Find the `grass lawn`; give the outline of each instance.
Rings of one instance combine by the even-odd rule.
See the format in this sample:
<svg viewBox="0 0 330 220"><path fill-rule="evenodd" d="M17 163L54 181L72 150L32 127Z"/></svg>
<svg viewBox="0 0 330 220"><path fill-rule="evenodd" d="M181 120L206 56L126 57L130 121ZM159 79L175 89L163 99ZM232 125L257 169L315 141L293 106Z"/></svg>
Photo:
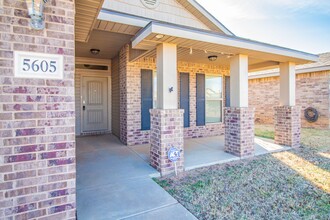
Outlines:
<svg viewBox="0 0 330 220"><path fill-rule="evenodd" d="M302 147L298 149L265 155L239 161L189 171L177 177L168 177L154 180L166 190L199 219L330 219L330 130L302 129ZM273 127L257 125L255 131L258 136L274 138Z"/></svg>

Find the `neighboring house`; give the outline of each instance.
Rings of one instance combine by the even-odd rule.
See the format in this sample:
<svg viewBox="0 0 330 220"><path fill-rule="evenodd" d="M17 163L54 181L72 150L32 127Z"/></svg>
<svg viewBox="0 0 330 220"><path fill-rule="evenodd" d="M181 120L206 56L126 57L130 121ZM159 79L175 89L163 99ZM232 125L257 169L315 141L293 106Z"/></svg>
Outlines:
<svg viewBox="0 0 330 220"><path fill-rule="evenodd" d="M327 53L319 54L319 58L318 62L296 66L296 104L302 107L301 114L302 126L307 127L329 129L330 127L330 52ZM280 85L279 70L276 69L258 72L249 73L249 104L251 107L255 107L255 120L257 123L274 124L274 111L273 107L279 104L279 95ZM318 113L318 117L317 121L313 122L307 120L304 114L307 108L314 108Z"/></svg>
<svg viewBox="0 0 330 220"><path fill-rule="evenodd" d="M275 108L275 143L295 147L300 146L300 111L295 102L295 64L299 65L318 61L316 55L237 37L194 0L62 0L49 0L44 9L45 28L41 30L31 29L29 11L26 4L32 1L2 0L1 4L0 49L0 110L0 218L17 219L75 219L76 161L76 135L112 133L127 145L151 143L150 154L151 165L163 175L174 172L174 164L169 161L167 154L169 147L174 146L182 152L177 164L177 171L182 172L184 168L184 138L190 138L224 134L226 152L242 157L254 156L254 109L248 106L248 72L259 69L269 69L280 65L281 89L271 93L279 93L280 102ZM38 8L39 4L33 4L34 8Z"/></svg>

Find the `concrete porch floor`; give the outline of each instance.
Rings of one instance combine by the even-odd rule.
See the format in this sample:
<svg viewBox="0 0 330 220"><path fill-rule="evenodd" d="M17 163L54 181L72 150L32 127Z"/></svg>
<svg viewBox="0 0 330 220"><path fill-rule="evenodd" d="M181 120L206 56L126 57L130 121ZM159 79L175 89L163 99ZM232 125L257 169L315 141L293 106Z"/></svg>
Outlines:
<svg viewBox="0 0 330 220"><path fill-rule="evenodd" d="M151 179L151 176L157 176L160 174L149 165L149 149L150 145L141 145L128 147L124 145L113 135L82 137L77 138L77 209L78 219L149 219L197 219L171 196ZM240 158L224 152L224 136L213 137L185 140L185 160L186 170L219 163L223 163L235 160L239 160ZM271 140L256 138L256 155L277 151L288 149L272 143Z"/></svg>
<svg viewBox="0 0 330 220"><path fill-rule="evenodd" d="M240 157L235 156L224 151L224 136L217 136L213 137L209 137L192 139L184 139L185 166L185 170L189 170L201 167L208 166L216 164L224 163L240 159ZM255 156L290 149L287 147L275 144L273 140L259 137L255 137ZM150 156L150 144L143 145L138 145L128 147L134 151L144 160L149 163Z"/></svg>

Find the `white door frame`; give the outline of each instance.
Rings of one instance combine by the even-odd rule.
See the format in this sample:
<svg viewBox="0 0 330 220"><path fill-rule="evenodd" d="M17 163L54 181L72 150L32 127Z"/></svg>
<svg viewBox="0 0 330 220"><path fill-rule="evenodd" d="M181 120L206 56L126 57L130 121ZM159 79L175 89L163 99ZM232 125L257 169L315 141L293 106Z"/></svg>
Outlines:
<svg viewBox="0 0 330 220"><path fill-rule="evenodd" d="M94 76L89 76L84 74L84 75L81 76L81 115L81 132L84 133L90 133L106 131L112 130L108 128L111 127L111 120L109 120L109 117L111 117L111 111L109 111L111 108L111 103L109 103L109 95L111 95L111 91L109 92L110 89L109 82L112 79L108 79L110 78L106 76L98 76L92 75ZM87 95L86 90L84 93L83 90L83 85L82 85L84 77L85 78L102 78L107 79L106 84L107 82L107 98L106 102L107 108L106 112L108 120L107 123L107 128L103 130L87 131L85 131L83 120L87 118L84 118L84 111L82 107L83 107L83 94Z"/></svg>
<svg viewBox="0 0 330 220"><path fill-rule="evenodd" d="M94 59L86 58L78 58L80 57L76 58L76 64L87 64L102 65L106 65L109 67L108 70L109 71L80 69L75 69L78 74L79 72L80 78L80 89L79 87L80 95L80 111L79 109L80 117L79 116L80 124L80 134L77 135L96 133L101 133L99 132L84 132L83 129L83 112L82 108L83 104L82 95L83 90L82 85L83 81L83 77L100 77L107 78L108 88L108 100L107 98L108 106L107 110L108 116L108 129L104 132L111 133L112 129L112 117L111 119L112 113L112 101L111 97L112 93L111 76L111 60Z"/></svg>

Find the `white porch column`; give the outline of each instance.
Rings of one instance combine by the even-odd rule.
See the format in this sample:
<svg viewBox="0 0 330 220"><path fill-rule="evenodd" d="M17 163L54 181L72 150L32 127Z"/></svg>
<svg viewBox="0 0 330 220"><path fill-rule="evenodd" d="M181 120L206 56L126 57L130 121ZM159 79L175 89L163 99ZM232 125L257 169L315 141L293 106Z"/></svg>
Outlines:
<svg viewBox="0 0 330 220"><path fill-rule="evenodd" d="M231 59L230 66L230 93L231 107L248 107L248 57L249 56L240 54L235 56Z"/></svg>
<svg viewBox="0 0 330 220"><path fill-rule="evenodd" d="M295 104L295 86L296 80L295 67L295 63L289 62L285 62L287 63L280 63L280 105L283 106L294 106Z"/></svg>
<svg viewBox="0 0 330 220"><path fill-rule="evenodd" d="M180 151L180 158L176 163L177 171L181 173L184 169L184 152L183 145L184 147L183 132L183 110L178 109L177 61L177 45L164 43L157 46L157 109L150 110L151 118L151 123L150 140L151 144L150 153L150 164L160 172L162 176L175 172L175 164L168 159L168 150L173 147Z"/></svg>
<svg viewBox="0 0 330 220"><path fill-rule="evenodd" d="M177 90L178 92L177 83L177 45L173 44L163 43L157 46L157 105L157 109L178 109L178 95Z"/></svg>
<svg viewBox="0 0 330 220"><path fill-rule="evenodd" d="M301 120L300 116L301 112L301 108L299 106L295 106L295 86L296 82L295 63L289 62L284 63L280 63L280 106L274 107L275 139L275 143L282 145L294 147L299 147L300 145Z"/></svg>
<svg viewBox="0 0 330 220"><path fill-rule="evenodd" d="M248 108L248 56L240 54L235 56L231 59L230 68L230 99L231 107L225 108L225 151L240 157L245 157L254 155L254 108Z"/></svg>

